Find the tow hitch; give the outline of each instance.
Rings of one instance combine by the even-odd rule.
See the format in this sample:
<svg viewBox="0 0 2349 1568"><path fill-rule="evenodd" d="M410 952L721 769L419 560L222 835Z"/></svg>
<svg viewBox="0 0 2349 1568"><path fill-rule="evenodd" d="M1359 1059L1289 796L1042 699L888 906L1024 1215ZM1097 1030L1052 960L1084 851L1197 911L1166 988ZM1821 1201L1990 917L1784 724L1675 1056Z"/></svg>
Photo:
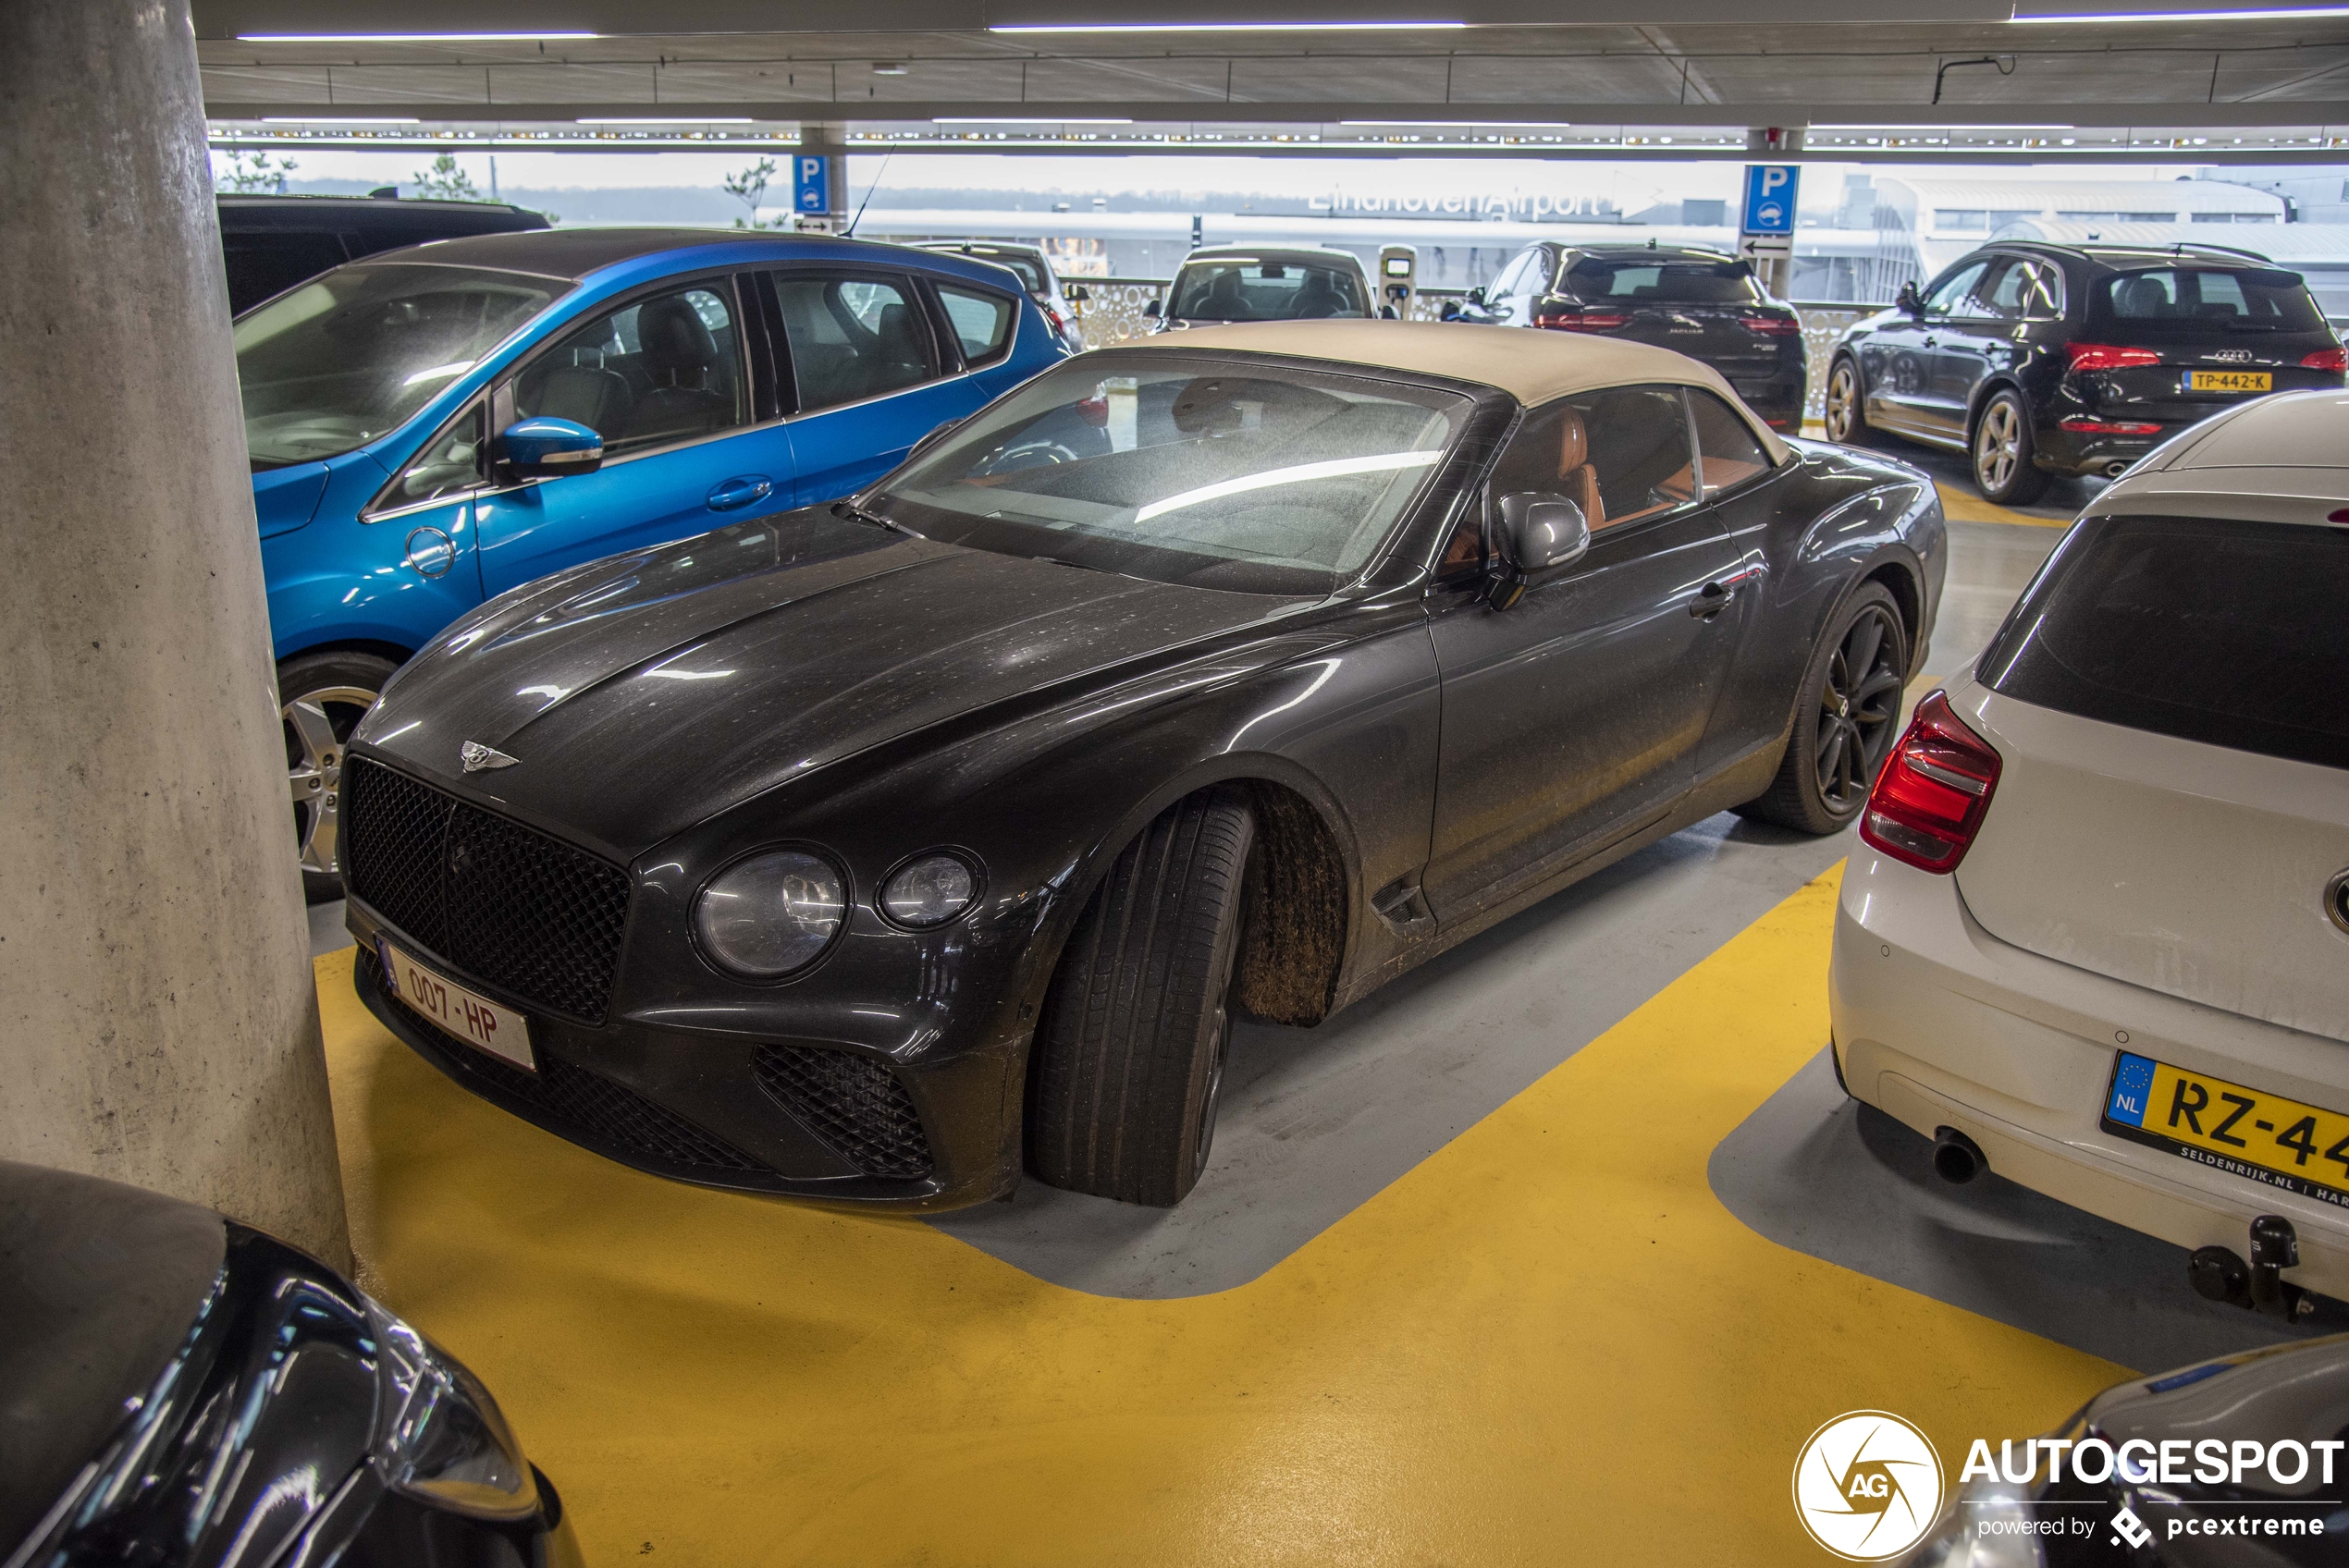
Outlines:
<svg viewBox="0 0 2349 1568"><path fill-rule="evenodd" d="M2230 1248L2214 1245L2195 1249L2188 1262L2189 1280L2197 1293L2208 1299L2255 1311L2291 1323L2314 1314L2317 1303L2310 1292L2281 1279L2281 1270L2299 1265L2296 1235L2291 1222L2281 1216L2264 1215L2253 1219L2249 1229L2251 1260L2248 1265Z"/></svg>

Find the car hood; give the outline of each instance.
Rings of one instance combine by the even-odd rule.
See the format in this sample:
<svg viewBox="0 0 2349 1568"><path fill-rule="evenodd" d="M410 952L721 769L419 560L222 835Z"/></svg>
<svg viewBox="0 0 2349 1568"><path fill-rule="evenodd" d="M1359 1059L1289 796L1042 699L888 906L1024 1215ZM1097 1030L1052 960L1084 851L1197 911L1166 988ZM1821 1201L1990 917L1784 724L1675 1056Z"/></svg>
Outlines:
<svg viewBox="0 0 2349 1568"><path fill-rule="evenodd" d="M1289 615L1316 603L1161 583L932 541L809 509L766 518L560 574L486 606L404 667L359 730L361 748L547 824L623 861L736 802L914 730L1089 675L1104 678L1186 644ZM490 747L516 761L465 776L459 753L467 741Z"/></svg>

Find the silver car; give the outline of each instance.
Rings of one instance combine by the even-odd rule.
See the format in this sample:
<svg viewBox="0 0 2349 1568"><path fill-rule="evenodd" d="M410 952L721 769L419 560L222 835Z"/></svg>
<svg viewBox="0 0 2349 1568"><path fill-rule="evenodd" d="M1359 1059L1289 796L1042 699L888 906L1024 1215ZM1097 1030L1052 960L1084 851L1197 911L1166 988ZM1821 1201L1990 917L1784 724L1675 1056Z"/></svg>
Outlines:
<svg viewBox="0 0 2349 1568"><path fill-rule="evenodd" d="M991 240L933 240L919 243L916 248L953 253L1001 265L1015 273L1072 354L1087 348L1076 307L1088 300L1088 292L1082 284L1063 284L1041 247L1018 242Z"/></svg>

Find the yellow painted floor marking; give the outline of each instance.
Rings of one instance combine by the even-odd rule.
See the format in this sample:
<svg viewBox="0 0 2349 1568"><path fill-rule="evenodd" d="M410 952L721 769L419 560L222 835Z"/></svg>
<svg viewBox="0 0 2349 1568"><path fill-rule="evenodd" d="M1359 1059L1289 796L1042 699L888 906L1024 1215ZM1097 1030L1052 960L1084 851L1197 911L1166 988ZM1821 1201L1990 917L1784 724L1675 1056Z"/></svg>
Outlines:
<svg viewBox="0 0 2349 1568"><path fill-rule="evenodd" d="M2122 1368L1765 1242L1718 1205L1704 1177L1711 1149L1825 1043L1824 976L1839 869L1808 886L1545 1077L1261 1279L1224 1294L1158 1303L1097 1298L1042 1283L916 1221L838 1216L660 1182L578 1151L462 1094L380 1030L350 992L347 951L318 962L352 1224L373 1288L484 1374L568 1501L590 1559L726 1568L762 1564L1386 1564L1825 1562L1793 1519L1788 1484L1798 1444L1824 1419L1858 1407L1895 1410L1934 1436L1953 1476L1970 1438L2046 1430Z"/></svg>
<svg viewBox="0 0 2349 1568"><path fill-rule="evenodd" d="M2060 529L2069 528L2073 519L2068 517L2043 517L1997 505L1970 491L1947 483L1936 481L1937 488L1941 497L1945 518L1955 521L2005 523Z"/></svg>

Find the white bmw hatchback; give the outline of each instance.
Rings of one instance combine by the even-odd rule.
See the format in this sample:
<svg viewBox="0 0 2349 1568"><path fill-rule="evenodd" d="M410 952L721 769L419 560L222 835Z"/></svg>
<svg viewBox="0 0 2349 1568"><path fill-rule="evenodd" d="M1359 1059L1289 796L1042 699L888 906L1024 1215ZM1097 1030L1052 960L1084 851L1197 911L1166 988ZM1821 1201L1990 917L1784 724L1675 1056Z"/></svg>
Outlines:
<svg viewBox="0 0 2349 1568"><path fill-rule="evenodd" d="M2097 497L2076 522L1968 677L1925 700L1878 778L1843 885L1831 965L1831 1003L1838 1072L1851 1093L1937 1141L1936 1168L1954 1181L1987 1168L2058 1199L2197 1251L2188 1272L2203 1293L2287 1317L2311 1308L2291 1283L2349 1298L2349 395L2331 390L2269 398L2181 434Z"/></svg>

